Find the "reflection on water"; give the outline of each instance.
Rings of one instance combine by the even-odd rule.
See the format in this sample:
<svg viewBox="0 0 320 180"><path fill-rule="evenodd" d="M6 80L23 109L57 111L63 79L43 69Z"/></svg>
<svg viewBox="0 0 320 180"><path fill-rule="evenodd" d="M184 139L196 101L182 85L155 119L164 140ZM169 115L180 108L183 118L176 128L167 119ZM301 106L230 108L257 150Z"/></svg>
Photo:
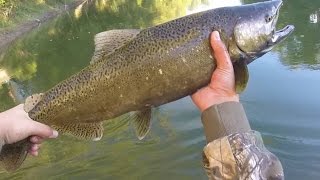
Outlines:
<svg viewBox="0 0 320 180"><path fill-rule="evenodd" d="M206 2L197 6L193 6L190 8L188 8L186 13L187 15L207 10L214 8L224 7L229 6L234 6L241 5L241 4L240 0L229 0L226 2L227 1L215 0L207 0Z"/></svg>
<svg viewBox="0 0 320 180"><path fill-rule="evenodd" d="M294 24L296 28L294 34L271 52L250 65L250 81L247 89L241 98L253 128L261 132L268 148L278 155L284 166L287 179L319 179L320 175L318 171L320 162L318 154L320 150L319 134L320 128L320 95L320 74L318 70L320 66L320 53L319 22L315 23L315 14L319 15L320 2L316 0L292 0L284 1L284 5L280 13L279 24L281 28L287 24ZM119 118L105 123L105 136L100 142L91 142L79 141L63 135L57 140L45 143L42 148L41 155L37 158L29 158L20 171L12 174L0 172L0 179L12 178L37 179L51 178L56 179L90 179L94 178L125 179L162 179L166 177L172 179L207 179L201 167L201 151L205 143L199 113L188 97L159 108L150 133L144 141L138 141L129 121L123 118ZM0 55L0 111L5 110L17 104L17 98L22 98L29 94L45 91L60 81L78 71L88 64L93 52L93 36L99 32L112 29L131 28L144 28L210 7L239 4L239 1L227 0L188 0L184 1L166 0L161 1L153 0L96 0L88 7L86 2L70 13L42 26L14 44L4 54ZM244 0L245 4L253 0ZM9 77L15 78L9 81Z"/></svg>
<svg viewBox="0 0 320 180"><path fill-rule="evenodd" d="M280 13L280 17L282 25L289 23L294 23L296 30L292 37L288 38L287 43L284 43L280 46L277 49L282 57L282 63L289 66L291 68L300 68L319 69L320 67L320 23L314 23L318 17L318 13L320 5L320 1L316 0L303 1L297 0L292 1L286 1L284 5L283 9L288 12L293 12L291 13Z"/></svg>
<svg viewBox="0 0 320 180"><path fill-rule="evenodd" d="M320 17L319 13L320 15L320 8L319 10L315 12L310 14L309 19L310 19L310 23L318 23Z"/></svg>

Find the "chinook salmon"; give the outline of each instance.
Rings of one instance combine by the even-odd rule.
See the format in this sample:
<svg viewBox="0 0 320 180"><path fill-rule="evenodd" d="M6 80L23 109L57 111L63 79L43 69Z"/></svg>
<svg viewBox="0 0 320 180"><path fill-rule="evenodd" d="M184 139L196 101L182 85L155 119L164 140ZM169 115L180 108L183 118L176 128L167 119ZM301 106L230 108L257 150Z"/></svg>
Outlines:
<svg viewBox="0 0 320 180"><path fill-rule="evenodd" d="M25 110L33 120L49 125L63 133L67 133L82 139L98 140L102 137L103 131L102 121L114 118L124 114L130 112L136 128L136 132L139 139L144 138L150 128L150 120L152 116L152 108L171 102L192 94L209 83L212 73L216 66L213 59L209 41L210 33L215 30L219 31L221 38L226 45L233 63L236 80L236 88L239 93L245 88L248 80L247 64L271 50L274 45L279 43L293 31L294 27L289 25L279 31L275 29L282 1L269 1L247 5L231 7L225 7L206 11L187 16L143 30L136 29L112 30L100 33L95 36L95 52L89 65L77 73L53 87L45 93L35 94L27 98L25 102ZM1 151L0 158L3 166L8 170L14 170L18 168L26 157L28 146L27 139L11 145L5 145Z"/></svg>

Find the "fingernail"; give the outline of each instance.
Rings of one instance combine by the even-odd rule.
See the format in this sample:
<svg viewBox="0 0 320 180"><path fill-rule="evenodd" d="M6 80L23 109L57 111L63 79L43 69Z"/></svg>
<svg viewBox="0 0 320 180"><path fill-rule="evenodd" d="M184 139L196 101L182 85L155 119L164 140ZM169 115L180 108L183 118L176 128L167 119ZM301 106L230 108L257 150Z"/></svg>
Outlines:
<svg viewBox="0 0 320 180"><path fill-rule="evenodd" d="M219 32L217 31L213 31L212 34L213 38L216 40L220 40Z"/></svg>
<svg viewBox="0 0 320 180"><path fill-rule="evenodd" d="M55 130L54 129L52 135L48 138L57 138L58 136L58 132Z"/></svg>

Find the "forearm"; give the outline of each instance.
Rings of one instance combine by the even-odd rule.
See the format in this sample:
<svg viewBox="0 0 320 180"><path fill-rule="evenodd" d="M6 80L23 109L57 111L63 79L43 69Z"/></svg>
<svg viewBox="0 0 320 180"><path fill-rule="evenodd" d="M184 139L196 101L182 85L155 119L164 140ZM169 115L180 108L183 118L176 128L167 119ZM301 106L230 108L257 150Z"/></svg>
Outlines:
<svg viewBox="0 0 320 180"><path fill-rule="evenodd" d="M209 179L272 179L270 178L279 179L283 179L283 172L281 164L277 157L270 152L264 147L263 142L259 133L251 130L249 123L247 119L243 108L241 104L236 102L228 102L213 106L204 111L202 115L202 119L208 144L204 147L203 156L204 165Z"/></svg>

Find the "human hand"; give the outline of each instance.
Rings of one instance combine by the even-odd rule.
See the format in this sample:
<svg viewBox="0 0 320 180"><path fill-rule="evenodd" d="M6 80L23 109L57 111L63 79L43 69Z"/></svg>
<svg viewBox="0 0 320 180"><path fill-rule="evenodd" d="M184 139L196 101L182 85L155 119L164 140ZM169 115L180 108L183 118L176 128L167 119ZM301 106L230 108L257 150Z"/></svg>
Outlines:
<svg viewBox="0 0 320 180"><path fill-rule="evenodd" d="M216 104L220 104L224 102L234 101L239 102L239 96L236 92L235 87L235 79L233 67L230 57L226 48L224 44L221 40L218 32L216 31L211 33L210 39L210 43L214 53L213 54L217 64L216 68L212 75L210 83L207 86L200 89L190 96L195 104L200 110L202 112L211 106Z"/></svg>
<svg viewBox="0 0 320 180"><path fill-rule="evenodd" d="M45 139L50 138L55 138L58 136L58 132L54 130L48 126L40 123L29 118L28 114L23 110L23 103L17 106L4 112L0 113L0 141L4 141L5 144L11 144L30 137L30 141L32 145L28 152L33 156L37 156L40 145Z"/></svg>

